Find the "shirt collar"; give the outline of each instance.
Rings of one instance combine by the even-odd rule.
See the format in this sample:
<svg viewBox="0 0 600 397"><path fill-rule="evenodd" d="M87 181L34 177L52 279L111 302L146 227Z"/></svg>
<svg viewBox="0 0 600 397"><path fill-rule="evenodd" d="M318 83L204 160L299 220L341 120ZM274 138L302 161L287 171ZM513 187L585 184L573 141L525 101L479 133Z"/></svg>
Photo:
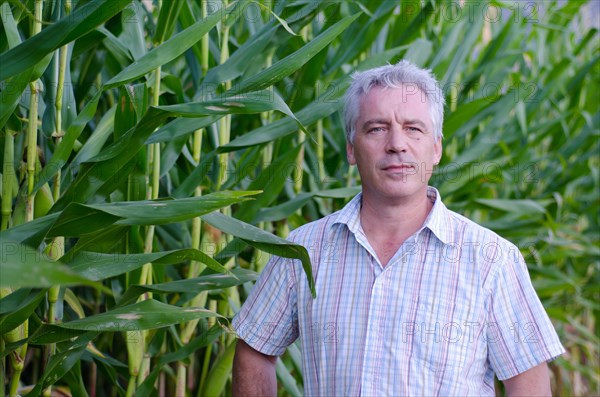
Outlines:
<svg viewBox="0 0 600 397"><path fill-rule="evenodd" d="M447 208L442 202L440 194L436 188L429 186L427 190L427 196L433 203L433 207L423 225L417 233L419 233L425 228L429 229L442 243L447 244L452 241L451 230L449 226L449 216ZM333 224L345 224L352 233L356 235L363 232L360 222L360 210L362 197L362 193L359 193L339 211Z"/></svg>
<svg viewBox="0 0 600 397"><path fill-rule="evenodd" d="M452 231L450 226L448 210L441 200L440 194L436 188L429 186L427 190L427 196L433 203L433 207L424 223L423 228L428 228L442 243L447 244L453 241L452 236Z"/></svg>

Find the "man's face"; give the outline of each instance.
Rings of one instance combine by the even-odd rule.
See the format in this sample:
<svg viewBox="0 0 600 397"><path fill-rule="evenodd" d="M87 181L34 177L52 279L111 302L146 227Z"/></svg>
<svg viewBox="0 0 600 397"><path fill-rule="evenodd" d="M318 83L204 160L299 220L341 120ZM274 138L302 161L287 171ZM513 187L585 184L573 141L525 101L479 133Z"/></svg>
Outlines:
<svg viewBox="0 0 600 397"><path fill-rule="evenodd" d="M425 197L427 185L434 166L439 163L442 152L441 140L434 138L433 126L428 103L421 91L412 86L404 86L400 88L389 88L373 87L361 101L360 113L355 126L356 132L353 144L347 144L347 155L349 163L357 165L361 177L364 194L379 200L390 201L403 200L412 198Z"/></svg>

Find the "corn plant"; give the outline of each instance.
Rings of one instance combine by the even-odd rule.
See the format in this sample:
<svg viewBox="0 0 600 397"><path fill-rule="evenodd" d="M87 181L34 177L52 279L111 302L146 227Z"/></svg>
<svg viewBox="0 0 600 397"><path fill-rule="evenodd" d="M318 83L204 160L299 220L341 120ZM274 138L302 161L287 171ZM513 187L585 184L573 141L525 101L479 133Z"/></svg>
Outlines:
<svg viewBox="0 0 600 397"><path fill-rule="evenodd" d="M339 112L351 72L405 59L430 68L441 80L448 106L444 129L444 157L432 180L449 207L468 216L516 243L526 258L534 284L558 330L568 353L551 364L553 388L559 396L600 394L598 337L600 253L597 208L599 201L599 84L598 27L589 26L585 16L599 12L592 2L571 1L505 2L402 1L106 0L29 0L2 2L0 38L1 215L0 254L0 395L116 395L207 396L228 395L235 338L228 325L271 254L299 259L312 283L308 250L283 239L291 229L340 209L361 188L357 171L346 164L344 134ZM303 395L299 346L292 345L276 364L281 395Z"/></svg>

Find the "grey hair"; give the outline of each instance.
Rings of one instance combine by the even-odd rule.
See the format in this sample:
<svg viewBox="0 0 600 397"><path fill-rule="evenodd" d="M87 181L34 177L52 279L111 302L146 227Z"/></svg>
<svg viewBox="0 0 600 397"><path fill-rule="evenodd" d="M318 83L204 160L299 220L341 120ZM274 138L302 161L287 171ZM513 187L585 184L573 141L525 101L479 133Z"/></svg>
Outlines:
<svg viewBox="0 0 600 397"><path fill-rule="evenodd" d="M356 132L356 124L360 111L360 101L369 91L372 87L401 88L405 86L416 86L427 99L433 126L435 140L443 138L442 128L445 102L444 96L437 80L429 69L423 69L406 60L402 60L394 65L387 65L360 72L355 72L352 76L353 80L345 95L344 118L346 136L347 142L353 143Z"/></svg>

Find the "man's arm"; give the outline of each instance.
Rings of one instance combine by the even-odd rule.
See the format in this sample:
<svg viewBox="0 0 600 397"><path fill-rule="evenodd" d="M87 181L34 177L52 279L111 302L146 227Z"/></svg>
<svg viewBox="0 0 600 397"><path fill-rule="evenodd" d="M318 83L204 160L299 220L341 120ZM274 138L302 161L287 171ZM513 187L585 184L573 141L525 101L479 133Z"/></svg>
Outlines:
<svg viewBox="0 0 600 397"><path fill-rule="evenodd" d="M278 357L266 355L258 351L251 347L242 340L238 338L233 365L233 373L232 384L233 396L277 396L277 385L275 365Z"/></svg>
<svg viewBox="0 0 600 397"><path fill-rule="evenodd" d="M506 391L506 396L509 397L536 396L551 397L551 392L548 365L544 362L518 375L503 381Z"/></svg>

